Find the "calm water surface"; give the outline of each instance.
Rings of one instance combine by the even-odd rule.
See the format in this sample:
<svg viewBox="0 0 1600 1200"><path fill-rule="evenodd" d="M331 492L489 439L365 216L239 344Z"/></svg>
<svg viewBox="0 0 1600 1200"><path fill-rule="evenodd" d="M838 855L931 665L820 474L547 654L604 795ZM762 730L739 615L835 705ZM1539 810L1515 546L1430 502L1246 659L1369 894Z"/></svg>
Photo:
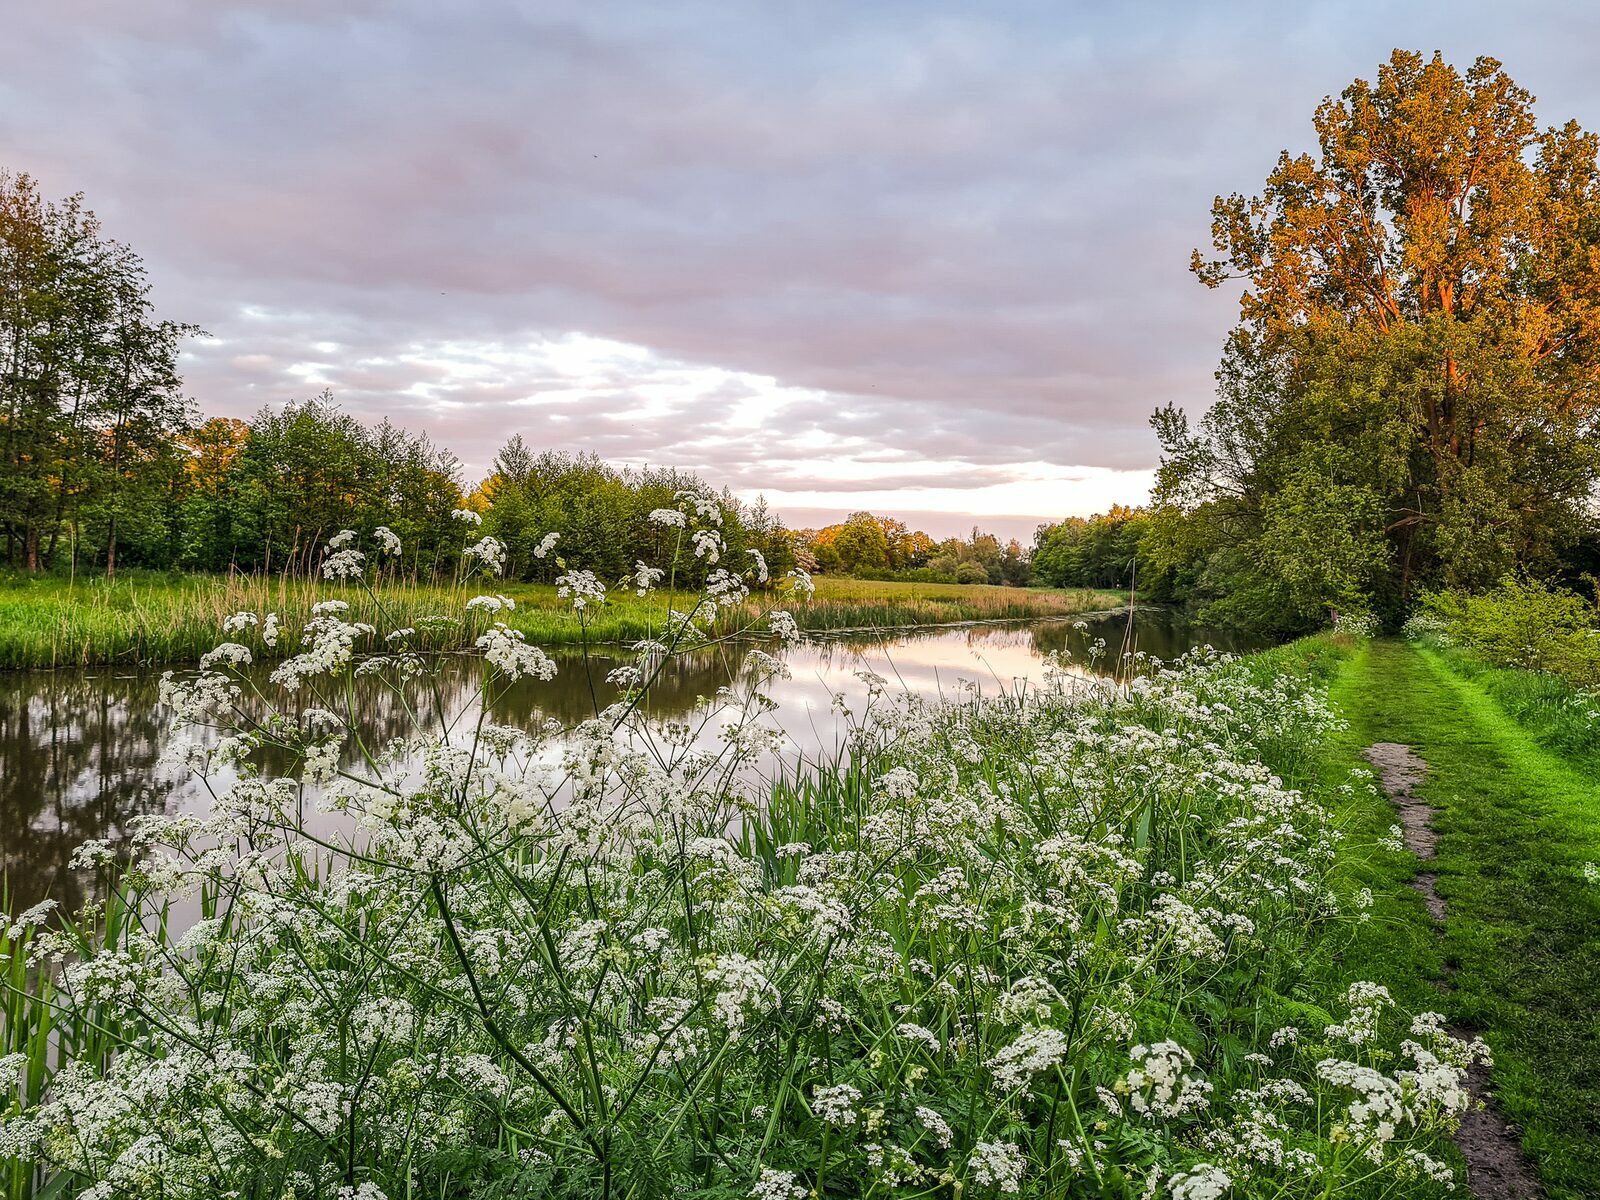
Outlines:
<svg viewBox="0 0 1600 1200"><path fill-rule="evenodd" d="M13 913L47 895L75 908L85 883L67 865L73 849L89 838L120 839L131 816L204 808L207 792L193 777L157 766L168 737L166 715L157 705L160 671L136 674L100 667L81 671L0 673L0 860ZM1046 653L1065 650L1088 674L1089 645L1104 637L1114 659L1127 631L1127 616L1091 618L1085 631L1067 621L971 626L881 635L845 635L806 642L784 654L793 678L773 681L765 690L781 705L774 717L788 733L794 755L830 750L842 731L831 707L834 693L861 698L865 689L855 672L870 669L896 685L927 695L953 695L964 680L990 693L1041 677ZM588 670L575 652L559 655L560 672L553 681L519 683L492 707L491 718L503 724L529 724L551 716L567 724L590 716L616 694L603 680L617 660L593 653ZM661 718L682 717L736 676L752 646L735 644L674 661L652 690L647 708ZM1133 631L1136 648L1168 660L1199 644L1234 651L1257 649L1259 644L1225 632L1198 627L1164 612L1137 613ZM477 691L478 665L464 657L446 666L441 690L444 706L454 715L469 710ZM394 705L363 705L367 735L378 740L408 732L410 719Z"/></svg>

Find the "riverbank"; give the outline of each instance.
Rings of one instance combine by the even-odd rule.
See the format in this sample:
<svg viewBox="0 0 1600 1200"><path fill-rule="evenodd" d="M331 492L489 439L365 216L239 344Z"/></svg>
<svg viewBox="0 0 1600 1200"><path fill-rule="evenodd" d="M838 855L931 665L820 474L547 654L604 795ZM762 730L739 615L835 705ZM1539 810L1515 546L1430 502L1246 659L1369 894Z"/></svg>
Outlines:
<svg viewBox="0 0 1600 1200"><path fill-rule="evenodd" d="M195 661L221 639L221 623L235 611L277 612L283 629L297 631L310 617L312 603L337 597L351 604L351 620L366 621L385 629L427 626L429 617L460 612L465 599L482 591L499 591L516 601L516 609L498 616L538 645L573 645L584 639L584 625L552 585L475 582L470 587L399 582L384 585L381 606L361 588L284 578L158 575L114 580L0 579L0 669L76 667L94 665L151 666ZM783 593L752 597L752 603L720 618L731 625L767 606L788 608L801 628L811 632L922 627L968 622L1056 618L1113 608L1126 602L1126 593L1092 589L1026 589L984 585L900 583L817 577L815 597L802 605ZM586 615L589 642L632 642L658 633L665 602L659 593L644 602L620 587ZM442 624L429 635L435 648L447 649L468 643L478 630ZM260 658L269 648L251 646Z"/></svg>
<svg viewBox="0 0 1600 1200"><path fill-rule="evenodd" d="M1493 1100L1516 1130L1549 1198L1600 1196L1600 1019L1593 1001L1600 992L1600 882L1585 877L1586 864L1600 862L1600 765L1589 746L1562 753L1570 724L1544 682L1528 673L1490 669L1436 649L1383 640L1359 649L1342 667L1331 695L1351 726L1345 737L1345 763L1360 763L1364 749L1380 742L1406 746L1425 766L1413 794L1430 812L1423 827L1431 857L1425 862L1407 852L1377 857L1365 871L1378 900L1371 931L1349 950L1350 969L1383 980L1400 995L1420 998L1431 991L1452 1022L1484 1037L1494 1051ZM1353 811L1352 837L1372 837L1394 813L1385 803ZM1393 886L1410 878L1421 891Z"/></svg>
<svg viewBox="0 0 1600 1200"><path fill-rule="evenodd" d="M181 931L166 924L163 887L183 871L133 873L133 903L186 966L182 986L159 985L160 964L107 950L68 1005L104 1005L83 1043L56 1042L89 1065L48 1092L31 1077L13 1145L79 1189L159 1150L163 1181L246 1187L330 1170L391 1196L475 1184L526 1160L576 1193L767 1195L886 1195L889 1179L972 1195L1041 1200L1067 1194L1280 1197L1309 1175L1336 1193L1419 1197L1440 1195L1452 1094L1437 1088L1400 1119L1367 1120L1434 1051L1433 1081L1469 1051L1408 1012L1338 970L1364 909L1353 880L1373 851L1337 835L1354 792L1328 763L1336 721L1323 687L1352 649L1322 637L1234 661L1201 654L1128 690L1082 687L1070 677L966 704L887 704L839 756L778 780L760 806L711 782L728 769L696 747L666 744L664 768L595 753L574 806L530 815L501 724L487 747L468 746L398 811L377 789L360 852L319 873L332 842L296 838L302 794L293 756L267 778L241 780L194 851L203 896L229 896L233 915ZM11 1047L37 1055L38 1003L10 1017ZM426 728L384 743L393 764L429 753ZM334 1137L298 1116L331 1095L340 1106ZM256 848L271 840L295 869L263 873ZM147 1060L185 1088L152 1088ZM490 787L467 786L467 771L495 773ZM294 721L255 725L298 738Z"/></svg>

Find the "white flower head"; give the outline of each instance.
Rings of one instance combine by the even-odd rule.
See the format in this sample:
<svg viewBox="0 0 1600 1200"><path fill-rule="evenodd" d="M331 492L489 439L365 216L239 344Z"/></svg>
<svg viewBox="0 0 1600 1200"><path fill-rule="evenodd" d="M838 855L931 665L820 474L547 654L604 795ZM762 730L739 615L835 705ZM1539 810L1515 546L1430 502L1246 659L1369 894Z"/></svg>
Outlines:
<svg viewBox="0 0 1600 1200"><path fill-rule="evenodd" d="M1020 1148L1010 1143L995 1141L978 1141L968 1161L974 1182L981 1186L993 1186L1003 1193L1019 1193L1026 1163Z"/></svg>
<svg viewBox="0 0 1600 1200"><path fill-rule="evenodd" d="M705 557L710 564L718 563L724 546L721 536L713 529L696 529L692 535L695 558Z"/></svg>
<svg viewBox="0 0 1600 1200"><path fill-rule="evenodd" d="M607 591L594 572L586 570L574 570L557 577L558 596L562 598L571 598L574 610L582 610L591 605L604 604Z"/></svg>
<svg viewBox="0 0 1600 1200"><path fill-rule="evenodd" d="M499 540L491 536L486 535L477 542L463 550L463 556L479 560L492 574L499 575L503 573L505 564L505 547Z"/></svg>

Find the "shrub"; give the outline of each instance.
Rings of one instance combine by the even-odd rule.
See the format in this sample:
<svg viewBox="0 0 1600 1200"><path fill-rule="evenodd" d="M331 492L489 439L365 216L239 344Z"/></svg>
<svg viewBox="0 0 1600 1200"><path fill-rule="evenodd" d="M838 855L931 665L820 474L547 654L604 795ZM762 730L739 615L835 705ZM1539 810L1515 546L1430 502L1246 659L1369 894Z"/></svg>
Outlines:
<svg viewBox="0 0 1600 1200"><path fill-rule="evenodd" d="M1600 608L1572 590L1552 587L1537 580L1509 578L1490 591L1475 593L1455 590L1430 593L1423 598L1420 615L1428 619L1428 630L1480 655L1493 664L1551 673L1582 689L1600 689Z"/></svg>

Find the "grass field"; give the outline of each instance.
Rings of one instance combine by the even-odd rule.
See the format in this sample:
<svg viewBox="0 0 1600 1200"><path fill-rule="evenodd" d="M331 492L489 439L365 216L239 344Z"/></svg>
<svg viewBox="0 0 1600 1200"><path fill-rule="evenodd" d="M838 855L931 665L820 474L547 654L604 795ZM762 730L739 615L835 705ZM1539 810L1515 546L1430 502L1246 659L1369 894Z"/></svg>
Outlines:
<svg viewBox="0 0 1600 1200"><path fill-rule="evenodd" d="M234 576L134 575L113 581L14 577L0 579L0 668L50 668L110 663L140 665L192 661L218 643L222 621L235 611L277 612L285 629L294 631L308 619L313 600L340 596L352 604L351 620L368 620L385 628L411 625L430 615L458 615L466 599L483 591L504 591L518 606L506 620L533 641L548 645L573 644L583 637L578 619L553 586L476 581L470 586L400 583L384 585L382 614L363 589L278 577ZM748 612L771 606L791 608L801 628L816 631L868 628L898 628L960 622L1055 617L1114 607L1126 597L1108 591L1025 589L980 585L900 583L818 578L816 596L807 604L792 604L784 592L755 598ZM664 602L660 592L644 601L620 589L589 616L589 639L601 642L631 641L646 636L660 624Z"/></svg>

